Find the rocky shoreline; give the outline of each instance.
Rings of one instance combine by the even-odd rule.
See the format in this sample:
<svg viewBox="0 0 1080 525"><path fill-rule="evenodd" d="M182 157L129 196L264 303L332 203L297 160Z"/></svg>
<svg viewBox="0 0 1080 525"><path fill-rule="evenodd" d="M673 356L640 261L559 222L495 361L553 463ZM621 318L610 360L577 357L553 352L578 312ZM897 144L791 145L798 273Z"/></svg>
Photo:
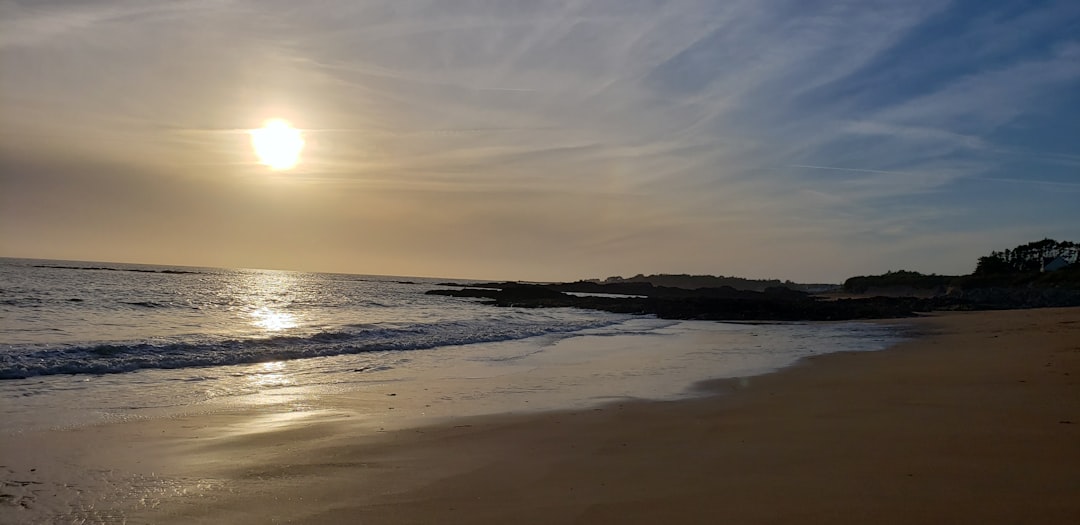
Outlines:
<svg viewBox="0 0 1080 525"><path fill-rule="evenodd" d="M545 284L528 284L506 282L467 285L445 284L456 288L428 290L426 294L479 299L492 306L536 308L569 307L633 314L649 314L666 319L794 321L832 321L912 317L929 311L992 310L1047 307L1080 306L1080 291L1069 289L996 288L961 291L930 297L888 297L880 296L829 298L778 287L763 291L737 290L731 287L687 289L652 286L648 283L603 284L591 282Z"/></svg>

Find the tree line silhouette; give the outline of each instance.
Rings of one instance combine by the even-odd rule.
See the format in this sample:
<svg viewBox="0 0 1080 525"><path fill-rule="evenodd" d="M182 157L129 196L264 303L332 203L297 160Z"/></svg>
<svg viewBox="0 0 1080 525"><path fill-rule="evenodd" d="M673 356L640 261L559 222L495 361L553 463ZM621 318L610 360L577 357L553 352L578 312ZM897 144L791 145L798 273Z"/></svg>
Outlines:
<svg viewBox="0 0 1080 525"><path fill-rule="evenodd" d="M1075 264L1080 253L1080 244L1068 241L1058 241L1047 238L1042 240L1028 243L1002 251L994 251L990 255L979 258L974 275L991 275L1008 274L1041 271L1047 263L1059 257L1068 263Z"/></svg>
<svg viewBox="0 0 1080 525"><path fill-rule="evenodd" d="M973 274L959 276L928 274L904 270L890 271L880 275L858 276L847 279L843 286L845 291L853 293L865 293L876 290L904 289L933 291L943 293L950 289L1004 288L1013 287L1080 288L1080 243L1046 238L1001 251L994 251L978 260ZM1044 272L1045 265L1059 257L1068 265L1056 271Z"/></svg>

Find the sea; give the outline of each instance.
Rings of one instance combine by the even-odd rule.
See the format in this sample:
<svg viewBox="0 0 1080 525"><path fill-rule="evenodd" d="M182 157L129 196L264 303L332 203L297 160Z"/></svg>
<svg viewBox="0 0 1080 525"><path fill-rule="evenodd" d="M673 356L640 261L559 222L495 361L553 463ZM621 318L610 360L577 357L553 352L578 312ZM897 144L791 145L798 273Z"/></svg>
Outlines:
<svg viewBox="0 0 1080 525"><path fill-rule="evenodd" d="M881 350L906 337L899 327L867 323L730 323L670 320L569 308L538 309L494 307L477 300L424 294L464 280L320 273L0 258L0 387L2 432L12 433L265 406L302 407L306 399L330 395L394 394L395 390L425 393L426 397L394 415L397 421L416 421L490 413L587 407L624 399L675 399L702 394L694 384L712 378L750 377L795 364L802 358L831 352ZM389 416L380 413L377 425L391 425Z"/></svg>

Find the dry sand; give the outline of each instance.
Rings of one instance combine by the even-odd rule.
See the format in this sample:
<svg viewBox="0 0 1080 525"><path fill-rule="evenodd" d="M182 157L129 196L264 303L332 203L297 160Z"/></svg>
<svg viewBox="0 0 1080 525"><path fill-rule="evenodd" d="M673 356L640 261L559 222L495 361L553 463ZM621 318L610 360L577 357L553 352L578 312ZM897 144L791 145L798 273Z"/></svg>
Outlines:
<svg viewBox="0 0 1080 525"><path fill-rule="evenodd" d="M866 523L1080 523L1080 308L934 315L914 322L926 336L882 352L835 354L814 358L776 374L706 384L716 395L692 401L623 403L586 411L474 418L436 427L377 433L349 418L348 399L335 398L308 412L280 414L252 413L107 425L37 436L32 444L5 442L5 467L16 476L44 476L50 465L77 463L108 472L141 472L151 490L143 490L144 509L125 512L128 523ZM0 520L19 520L10 503L0 511ZM130 487L113 501L130 505ZM45 465L30 475L29 464Z"/></svg>

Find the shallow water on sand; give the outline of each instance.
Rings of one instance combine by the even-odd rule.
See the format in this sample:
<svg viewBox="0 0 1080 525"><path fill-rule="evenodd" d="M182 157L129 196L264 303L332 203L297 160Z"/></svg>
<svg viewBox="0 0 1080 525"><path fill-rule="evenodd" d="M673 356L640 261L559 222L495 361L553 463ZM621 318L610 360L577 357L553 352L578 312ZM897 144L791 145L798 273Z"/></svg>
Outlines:
<svg viewBox="0 0 1080 525"><path fill-rule="evenodd" d="M896 326L861 323L740 324L669 320L566 309L534 310L490 307L465 300L422 295L437 284L415 284L415 279L215 270L198 273L161 273L161 267L135 267L143 271L43 268L23 263L38 281L13 278L10 267L1 288L5 302L0 355L9 379L0 380L1 439L21 440L39 459L11 457L0 466L4 488L0 522L13 515L31 522L124 523L132 509L149 509L172 496L196 497L225 489L214 478L182 479L115 466L89 466L63 430L91 426L87 432L110 428L109 423L184 416L183 426L197 428L201 419L228 415L228 425L213 428L234 434L229 439L260 439L311 424L347 418L351 431L375 433L478 415L586 408L629 399L673 400L701 394L692 385L706 379L754 376L790 365L804 357L832 352L882 350L904 337ZM141 297L154 304L177 303L176 293L216 298L196 309L167 306L122 306L121 296ZM280 317L264 315L272 302ZM83 301L60 301L76 292ZM271 286L243 288L254 280ZM291 293L298 282L307 292Z"/></svg>
<svg viewBox="0 0 1080 525"><path fill-rule="evenodd" d="M439 279L10 259L0 259L0 395L11 401L0 407L5 432L76 426L105 421L303 403L306 398L349 392L374 392L393 387L408 390L421 383L432 395L408 412L418 417L578 407L617 397L666 398L682 395L693 382L716 377L749 375L785 366L804 356L833 351L880 349L898 337L894 330L870 324L732 324L679 322L577 309L496 308L465 299L424 295L425 291L442 286Z"/></svg>
<svg viewBox="0 0 1080 525"><path fill-rule="evenodd" d="M787 366L804 357L838 351L878 350L897 342L902 335L894 328L862 323L801 324L732 324L697 321L670 321L646 317L629 319L605 327L505 341L390 352L373 352L318 358L174 370L154 369L121 374L85 375L55 375L0 382L0 396L12 401L0 408L5 434L50 428L66 428L102 422L264 408L271 410L301 411L327 397L341 395L371 398L373 409L360 416L370 419L372 426L398 428L453 417L509 412L581 408L620 399L675 399L696 394L691 387L696 382L716 378L752 376Z"/></svg>
<svg viewBox="0 0 1080 525"><path fill-rule="evenodd" d="M481 415L595 407L632 399L674 400L702 394L691 387L697 381L725 377L747 378L789 365L801 358L836 351L877 350L899 340L897 330L869 324L732 324L635 318L614 325L560 335L384 354L362 354L183 370L143 370L125 374L49 376L0 382L5 439L19 444L28 453L6 458L0 470L5 487L0 515L44 523L123 523L133 514L150 512L162 502L179 498L192 503L235 488L207 473L165 475L137 466L141 457L178 454L175 447L230 446L248 455L263 448L288 447L290 437L306 428L337 429L355 441L387 431ZM116 464L116 453L106 452L107 460L89 461L96 438L115 450L117 440L137 439L143 451L119 456L126 464ZM113 422L174 417L184 419L123 429ZM156 461L199 461L181 454L179 458ZM392 358L394 365L376 368ZM60 431L87 425L91 428Z"/></svg>

